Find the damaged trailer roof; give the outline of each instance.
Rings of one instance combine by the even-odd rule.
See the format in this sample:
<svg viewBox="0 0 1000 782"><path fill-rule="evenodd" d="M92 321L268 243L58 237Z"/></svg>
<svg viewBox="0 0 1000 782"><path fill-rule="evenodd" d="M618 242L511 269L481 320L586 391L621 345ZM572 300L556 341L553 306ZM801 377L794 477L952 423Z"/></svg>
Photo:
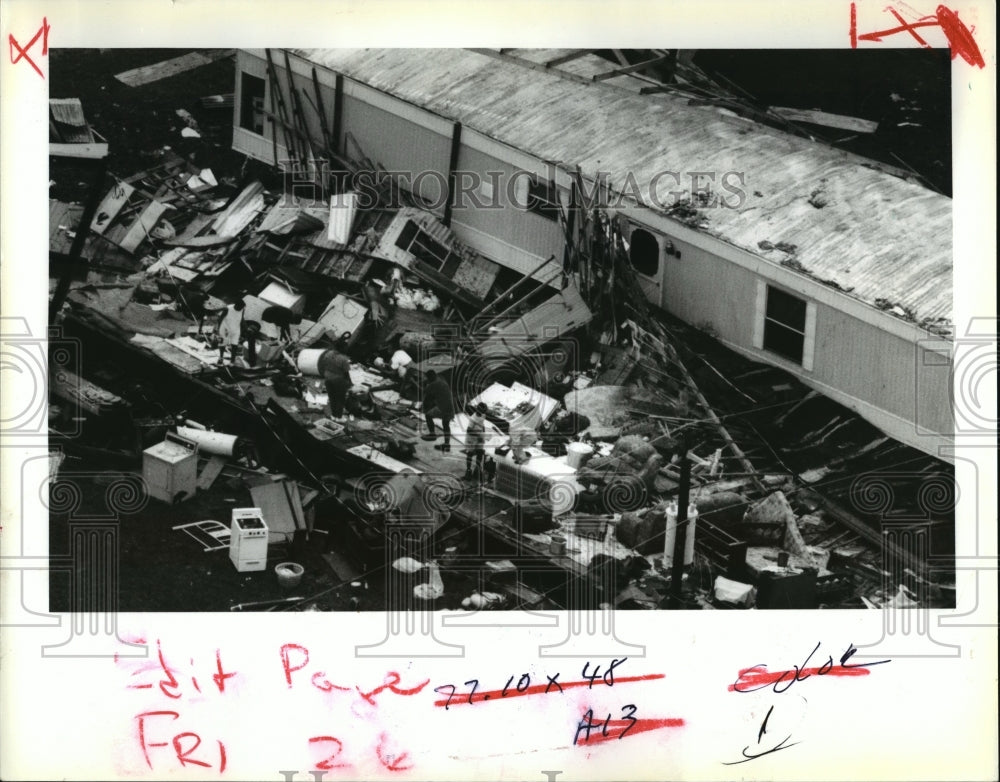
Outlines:
<svg viewBox="0 0 1000 782"><path fill-rule="evenodd" d="M641 95L595 81L588 83L525 67L484 53L458 49L292 49L300 57L426 109L544 161L558 161L570 171L577 165L589 180L606 171L611 188L622 188L632 176L644 206L663 212L679 182L660 172L679 172L681 189L689 184L686 172L716 172L715 193L733 208L698 208L694 223L700 231L774 263L781 263L833 286L872 306L900 305L916 322L952 320L952 200L880 169L877 163L743 119L717 107L691 105L689 99L664 93ZM717 192L725 172L742 178L742 196ZM656 182L656 201L650 195L649 182Z"/></svg>

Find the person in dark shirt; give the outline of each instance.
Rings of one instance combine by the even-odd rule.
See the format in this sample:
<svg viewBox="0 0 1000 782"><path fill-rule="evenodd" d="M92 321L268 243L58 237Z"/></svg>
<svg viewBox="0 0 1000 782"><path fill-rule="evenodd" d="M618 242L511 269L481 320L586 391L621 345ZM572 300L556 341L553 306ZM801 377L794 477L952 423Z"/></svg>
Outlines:
<svg viewBox="0 0 1000 782"><path fill-rule="evenodd" d="M435 428L433 420L435 416L441 418L444 440L443 444L434 447L444 452L450 451L450 422L454 414L454 404L450 387L446 381L438 376L434 370L428 370L426 374L427 383L424 388L423 405L428 432L421 437L426 440L436 440Z"/></svg>
<svg viewBox="0 0 1000 782"><path fill-rule="evenodd" d="M262 321L271 323L279 328L280 332L280 339L287 342L291 341L290 325L299 325L302 321L301 316L294 314L289 308L278 305L272 305L263 310L260 317Z"/></svg>
<svg viewBox="0 0 1000 782"><path fill-rule="evenodd" d="M324 378L329 400L331 415L334 419L342 419L346 397L352 383L350 376L350 359L345 355L346 345L345 340L339 340L336 347L325 351L318 360L317 365L320 373Z"/></svg>
<svg viewBox="0 0 1000 782"><path fill-rule="evenodd" d="M198 327L198 332L200 335L206 312L206 304L209 298L208 294L193 286L186 285L178 286L178 296L183 306L193 318L196 322Z"/></svg>

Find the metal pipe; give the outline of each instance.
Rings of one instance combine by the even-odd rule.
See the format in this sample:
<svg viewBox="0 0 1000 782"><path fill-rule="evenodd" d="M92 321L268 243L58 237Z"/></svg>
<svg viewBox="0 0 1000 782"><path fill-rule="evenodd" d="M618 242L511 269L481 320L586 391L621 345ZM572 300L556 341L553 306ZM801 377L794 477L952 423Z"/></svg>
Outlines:
<svg viewBox="0 0 1000 782"><path fill-rule="evenodd" d="M686 438L682 438L682 455L680 461L680 484L679 488L677 522L673 556L671 581L670 602L671 608L677 609L681 607L683 596L682 588L686 540L691 476L688 455L688 446Z"/></svg>
<svg viewBox="0 0 1000 782"><path fill-rule="evenodd" d="M526 293L515 301L508 307L485 324L476 328L476 333L481 333L487 330L491 326L521 304L530 296L536 292L541 288L552 283L562 275L562 269L552 277Z"/></svg>
<svg viewBox="0 0 1000 782"><path fill-rule="evenodd" d="M549 256L546 260L529 274L519 279L511 286L500 294L480 312L481 316L492 310L498 302L502 301L504 297L508 295L527 280L531 279L546 266L555 259L554 254Z"/></svg>

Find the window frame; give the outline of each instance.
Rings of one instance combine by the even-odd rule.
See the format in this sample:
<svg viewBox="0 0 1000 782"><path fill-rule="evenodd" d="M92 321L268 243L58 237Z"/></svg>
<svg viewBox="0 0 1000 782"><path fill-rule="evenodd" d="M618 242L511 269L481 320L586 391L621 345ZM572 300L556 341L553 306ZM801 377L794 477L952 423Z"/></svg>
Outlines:
<svg viewBox="0 0 1000 782"><path fill-rule="evenodd" d="M527 180L525 204L527 211L558 223L562 214L562 203L559 197L559 189L555 182L537 175L531 175Z"/></svg>
<svg viewBox="0 0 1000 782"><path fill-rule="evenodd" d="M658 239L656 234L640 226L633 226L629 234L629 252L628 254L629 264L634 271L646 278L658 282L661 269L663 250ZM651 273L644 271L637 266L633 259L633 249L635 246L635 237L638 232L645 234L650 237L656 249L655 258L655 268Z"/></svg>
<svg viewBox="0 0 1000 782"><path fill-rule="evenodd" d="M753 337L753 345L756 349L764 351L769 355L807 371L812 371L814 362L816 314L816 303L800 293L794 292L766 280L757 279L755 318ZM796 326L768 316L769 293L771 289L784 296L789 297L804 304L805 308L802 330ZM801 358L797 360L767 344L768 323L779 329L802 336Z"/></svg>
<svg viewBox="0 0 1000 782"><path fill-rule="evenodd" d="M460 257L453 250L435 239L415 220L409 217L398 233L394 242L395 247L410 255L415 259L437 272L443 272L449 262L460 261ZM414 252L414 247L419 247L421 253ZM405 237L412 230L412 236ZM443 251L443 257L437 250ZM408 239L404 244L404 237Z"/></svg>
<svg viewBox="0 0 1000 782"><path fill-rule="evenodd" d="M242 130L264 138L266 129L266 119L264 111L267 95L267 79L242 69L239 71L240 77L240 101L238 127ZM259 81L262 87L259 96L251 94L246 88L248 84L248 79L253 79ZM248 120L252 121L259 112L260 126L245 124ZM260 103L259 110L253 106L254 97L259 97Z"/></svg>

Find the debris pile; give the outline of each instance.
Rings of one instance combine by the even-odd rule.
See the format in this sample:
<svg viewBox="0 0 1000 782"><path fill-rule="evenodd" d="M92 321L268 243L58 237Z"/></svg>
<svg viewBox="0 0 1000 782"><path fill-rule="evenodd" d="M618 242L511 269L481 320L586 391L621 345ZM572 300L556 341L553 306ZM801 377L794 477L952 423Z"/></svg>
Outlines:
<svg viewBox="0 0 1000 782"><path fill-rule="evenodd" d="M131 381L95 364L93 381L53 385L54 404L71 412L52 418L57 432L78 409L97 422L127 414L129 435L111 447L109 430L89 441L120 460L140 459L158 502L207 514L171 527L186 534L192 558L227 548L240 573L264 569L280 545L279 586L303 595L234 603L231 610L302 610L318 604L384 608L392 602L468 610L557 607L813 608L819 606L933 604L943 592L917 572L886 595L878 532L819 494L828 477L886 442L797 471L784 464L771 433L731 402L748 394L737 373L719 372L709 356L727 355L719 345L703 350L688 329L648 307L631 268L621 220L596 208L565 225L569 249L562 264L546 259L547 277L517 275L469 249L421 203L367 205L350 189L313 201L169 155L154 169L108 181L85 235L90 268L57 306L65 331L100 347L107 361L134 366ZM373 598L366 573L389 572L387 594ZM569 575L585 588L552 587L551 572ZM786 419L812 399L803 395L780 408ZM795 246L761 242L761 247L795 255ZM341 164L348 171L366 164L361 152ZM295 563L295 557L322 556L327 566ZM252 508L263 521L259 530L246 525ZM178 112L187 129L198 132L193 116ZM114 248L115 272L100 262ZM683 219L702 219L693 204ZM69 453L84 440L66 439ZM446 391L428 391L440 378Z"/></svg>

